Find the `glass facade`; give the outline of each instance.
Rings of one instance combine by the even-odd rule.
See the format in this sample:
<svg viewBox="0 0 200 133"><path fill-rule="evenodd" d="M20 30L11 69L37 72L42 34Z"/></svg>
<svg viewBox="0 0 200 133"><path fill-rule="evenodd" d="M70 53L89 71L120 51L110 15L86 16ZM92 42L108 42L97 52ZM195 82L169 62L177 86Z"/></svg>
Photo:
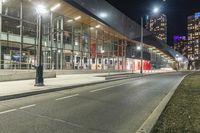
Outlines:
<svg viewBox="0 0 200 133"><path fill-rule="evenodd" d="M76 17L59 13L49 11L49 13L43 16L42 31L42 61L45 69L63 69L70 70L74 69L94 70L139 70L138 64L136 68L135 62L140 62L140 52L136 48L138 44L134 41L129 39L115 31L111 32L108 26L106 26L95 20L96 26L89 23L84 22L85 16L79 16ZM0 56L1 54L0 63L1 69L34 69L34 67L37 63L38 56L37 52L38 42L38 33L37 14L32 1L28 0L0 0L0 23L1 21L0 30ZM166 66L166 64L161 56L146 46L144 48L144 61L147 63L142 67L147 70L160 68Z"/></svg>

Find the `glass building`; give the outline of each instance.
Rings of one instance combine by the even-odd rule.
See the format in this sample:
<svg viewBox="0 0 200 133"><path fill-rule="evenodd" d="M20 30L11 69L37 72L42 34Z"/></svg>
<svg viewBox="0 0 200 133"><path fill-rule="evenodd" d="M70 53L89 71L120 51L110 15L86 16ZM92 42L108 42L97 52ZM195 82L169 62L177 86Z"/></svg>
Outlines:
<svg viewBox="0 0 200 133"><path fill-rule="evenodd" d="M38 55L38 40L39 36L38 25L38 14L36 8L38 5L44 4L38 7L42 8L46 7L45 12L42 16L42 60L44 69L84 70L129 70L136 71L140 69L141 61L140 56L141 58L140 50L143 50L143 69L146 70L157 69L169 67L173 67L176 53L156 38L148 31L144 30L144 48L140 49L141 26L126 16L104 0L95 0L91 1L81 0L4 0L0 0L0 69L34 69L34 66L37 65Z"/></svg>
<svg viewBox="0 0 200 133"><path fill-rule="evenodd" d="M195 69L200 69L200 12L198 12L191 16L188 16L187 21L188 21L188 25L187 29L188 31L187 35L188 41L188 58L193 65Z"/></svg>

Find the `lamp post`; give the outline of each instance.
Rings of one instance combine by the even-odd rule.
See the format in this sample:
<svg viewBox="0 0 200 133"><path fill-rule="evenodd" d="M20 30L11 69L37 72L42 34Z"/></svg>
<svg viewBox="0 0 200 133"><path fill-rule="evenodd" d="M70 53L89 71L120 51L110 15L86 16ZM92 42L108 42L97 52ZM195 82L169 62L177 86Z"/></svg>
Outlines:
<svg viewBox="0 0 200 133"><path fill-rule="evenodd" d="M39 5L35 8L37 15L37 40L38 38L37 43L37 62L36 71L35 86L44 86L43 70L42 57L43 53L42 55L42 39L43 33L42 28L43 30L42 25L42 15L48 12L48 11L44 5ZM59 7L61 5L59 4L58 4L54 6L50 9L51 15L51 20L52 18L52 11L53 11Z"/></svg>
<svg viewBox="0 0 200 133"><path fill-rule="evenodd" d="M39 13L38 18L38 32L37 30L38 34L38 41L37 54L38 62L37 60L36 73L35 86L44 86L43 72L42 57L42 17Z"/></svg>
<svg viewBox="0 0 200 133"><path fill-rule="evenodd" d="M47 12L45 7L43 5L39 5L36 7L37 17L37 38L38 36L37 40L38 38L37 45L38 45L37 48L37 62L36 71L35 86L44 86L43 71L42 56L42 32L43 34L42 27L42 14L46 12Z"/></svg>
<svg viewBox="0 0 200 133"><path fill-rule="evenodd" d="M143 47L144 33L143 27L144 23L143 21L144 21L143 17L141 17L141 36L140 49L140 60L141 58L140 67L140 74L143 74ZM155 14L159 13L160 10L159 7L154 7L153 12Z"/></svg>
<svg viewBox="0 0 200 133"><path fill-rule="evenodd" d="M141 36L140 49L140 57L141 61L140 66L140 74L143 74L143 17L141 17Z"/></svg>
<svg viewBox="0 0 200 133"><path fill-rule="evenodd" d="M177 54L176 53L176 58L175 56L177 63L177 70L179 70L179 68L180 64L179 66L180 56Z"/></svg>

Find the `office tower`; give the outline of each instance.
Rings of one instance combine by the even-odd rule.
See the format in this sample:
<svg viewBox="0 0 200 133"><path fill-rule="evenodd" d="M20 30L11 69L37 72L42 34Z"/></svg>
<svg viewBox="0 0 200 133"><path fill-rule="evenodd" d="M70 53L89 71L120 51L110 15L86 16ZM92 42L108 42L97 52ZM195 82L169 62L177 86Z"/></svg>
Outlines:
<svg viewBox="0 0 200 133"><path fill-rule="evenodd" d="M146 22L146 29L150 31L159 39L165 42L166 44L167 42L167 19L166 15L162 14L160 15L156 15L148 16Z"/></svg>

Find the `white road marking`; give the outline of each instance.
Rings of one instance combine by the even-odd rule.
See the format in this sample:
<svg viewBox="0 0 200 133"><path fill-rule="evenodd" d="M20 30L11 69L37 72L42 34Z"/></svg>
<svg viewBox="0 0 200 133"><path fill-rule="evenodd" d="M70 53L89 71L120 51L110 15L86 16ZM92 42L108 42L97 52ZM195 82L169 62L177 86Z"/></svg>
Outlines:
<svg viewBox="0 0 200 133"><path fill-rule="evenodd" d="M59 98L56 99L56 101L65 99L74 97L79 95L80 94L75 94L73 95L67 96Z"/></svg>
<svg viewBox="0 0 200 133"><path fill-rule="evenodd" d="M31 104L33 105L29 105L18 108L22 110L23 109L24 109L36 106L36 104Z"/></svg>
<svg viewBox="0 0 200 133"><path fill-rule="evenodd" d="M0 112L0 115L3 114L15 111L18 109L11 109L9 110L8 110Z"/></svg>
<svg viewBox="0 0 200 133"><path fill-rule="evenodd" d="M130 83L131 82L125 82L127 83L117 84L119 85L110 86L98 89L94 90L89 91L92 92L90 93L95 92L108 89L111 88L119 86Z"/></svg>

